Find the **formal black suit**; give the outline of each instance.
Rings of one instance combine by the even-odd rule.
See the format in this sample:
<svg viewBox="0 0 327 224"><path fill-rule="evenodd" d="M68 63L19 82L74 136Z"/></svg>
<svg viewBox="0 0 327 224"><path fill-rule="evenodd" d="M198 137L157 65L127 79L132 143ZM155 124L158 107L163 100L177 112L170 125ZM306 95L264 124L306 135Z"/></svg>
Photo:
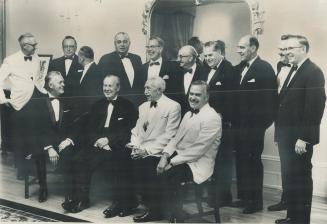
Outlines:
<svg viewBox="0 0 327 224"><path fill-rule="evenodd" d="M287 204L288 202L287 216L295 221L295 223L310 223L310 216L312 196L312 175L311 177L312 168L311 159L313 151L313 146L319 143L320 125L324 110L326 97L324 88L325 84L324 76L320 68L307 58L298 69L289 83L287 87L282 89L279 95L279 103L277 117L275 123L275 138L278 144L282 156L285 160L283 170L287 179L286 186ZM308 143L306 147L307 152L301 155L295 154L295 145L298 138Z"/></svg>
<svg viewBox="0 0 327 224"><path fill-rule="evenodd" d="M274 110L277 99L277 83L275 73L271 65L265 61L257 57L249 67L241 82L241 75L245 65L243 62L235 67L238 77L239 87L237 93L237 106L236 111L239 113L235 120L239 128L236 146L236 165L237 175L238 197L246 201L248 206L262 208L263 167L261 159L261 155L264 147L264 137L266 129L271 125L274 119Z"/></svg>
<svg viewBox="0 0 327 224"><path fill-rule="evenodd" d="M120 95L128 99L133 102L136 107L141 103L141 99L143 96L143 92L144 88L143 83L143 79L144 79L140 73L142 62L140 56L136 55L137 54L128 53L128 57L130 60L133 67L134 73L134 78L133 85L131 86L126 72L120 56L116 51L107 54L102 56L99 61L98 66L104 76L111 74L116 75L120 78Z"/></svg>
<svg viewBox="0 0 327 224"><path fill-rule="evenodd" d="M95 63L92 63L86 72L82 80L83 81L79 81L81 80L82 73L77 77L79 78L77 81L75 86L74 87L74 100L73 102L74 108L73 107L75 119L86 113L90 110L92 105L101 98L102 98L102 92L103 86L102 82L104 77L101 73L101 72Z"/></svg>
<svg viewBox="0 0 327 224"><path fill-rule="evenodd" d="M79 78L82 72L83 68L78 62L78 56L74 55L70 68L67 74L66 75L65 62L65 57L63 56L55 59L50 62L48 71L59 71L62 75L65 81L65 92L63 96L64 97L69 97L74 96L74 86L78 85Z"/></svg>
<svg viewBox="0 0 327 224"><path fill-rule="evenodd" d="M102 99L95 103L92 107L88 117L88 123L82 131L83 134L77 146L83 149L76 158L77 167L76 174L80 182L75 186L74 186L76 194L74 196L77 200L88 201L89 188L91 180L91 176L94 170L99 169L103 170L109 177L110 175L113 184L112 193L115 201L119 201L123 206L129 203L133 194L130 190L130 175L131 160L129 152L125 149L125 145L130 141L131 130L135 125L137 117L137 112L133 104L129 101L119 96L113 104L113 110L111 116L110 123L108 128L104 127L107 116L109 101L106 99ZM101 150L94 147L94 144L98 139L106 136L109 140L109 145L112 151Z"/></svg>
<svg viewBox="0 0 327 224"><path fill-rule="evenodd" d="M212 190L217 190L218 202L222 204L229 204L232 200L231 188L232 178L232 172L234 141L234 131L232 125L235 114L235 90L237 89L238 85L234 68L230 62L225 59L223 59L216 70L209 82L210 92L209 105L222 115L222 129L223 127L222 137L215 163L215 174L216 183ZM208 76L211 70L208 66L205 80L208 82Z"/></svg>

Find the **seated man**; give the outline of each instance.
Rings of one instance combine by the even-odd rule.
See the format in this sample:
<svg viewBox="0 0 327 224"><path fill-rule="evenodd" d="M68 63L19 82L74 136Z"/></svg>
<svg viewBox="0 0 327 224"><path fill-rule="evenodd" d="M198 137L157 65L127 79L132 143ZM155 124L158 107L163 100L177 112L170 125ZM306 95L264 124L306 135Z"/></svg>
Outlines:
<svg viewBox="0 0 327 224"><path fill-rule="evenodd" d="M120 88L120 81L118 77L113 75L107 75L103 81L103 92L105 97L94 104L89 113L87 120L87 124L81 134L76 146L81 149L75 159L74 171L75 181L73 188L74 195L71 203L63 205L64 209L70 212L75 213L79 212L89 207L89 190L91 182L92 173L99 168L105 171L113 184L112 190L113 202L111 207L115 206L120 216L126 216L136 203L132 200L134 195L129 189L131 185L130 181L131 171L131 158L124 146L129 142L131 129L135 126L137 116L137 112L132 103L117 95ZM110 171L106 172L109 167Z"/></svg>
<svg viewBox="0 0 327 224"><path fill-rule="evenodd" d="M135 216L133 221L140 222L149 221L161 218L161 208L159 203L161 194L158 193L156 183L158 183L156 172L156 167L162 154L162 150L175 135L176 134L181 117L181 109L178 103L170 99L163 94L165 90L165 82L161 77L157 76L148 79L145 84L145 95L148 100L139 107L139 117L135 126L132 130L131 142L126 146L133 150L131 155L134 161L133 165L134 181L137 188L143 197L143 201L148 208L148 210L140 216Z"/></svg>
<svg viewBox="0 0 327 224"><path fill-rule="evenodd" d="M178 222L182 221L181 212L181 201L179 192L180 184L192 180L196 183L199 184L207 180L213 173L217 151L220 141L222 131L221 116L212 108L208 105L209 95L208 85L203 81L196 81L191 84L188 101L189 100L191 110L185 114L176 135L163 150L163 154L157 167L157 173L162 175L163 184L161 185L165 200L169 200L167 210L170 214L170 222Z"/></svg>

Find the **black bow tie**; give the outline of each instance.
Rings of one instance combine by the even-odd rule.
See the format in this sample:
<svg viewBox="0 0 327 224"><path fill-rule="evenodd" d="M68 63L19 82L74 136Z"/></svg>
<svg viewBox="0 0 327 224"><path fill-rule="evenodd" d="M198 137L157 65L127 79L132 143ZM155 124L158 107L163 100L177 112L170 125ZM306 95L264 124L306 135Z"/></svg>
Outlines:
<svg viewBox="0 0 327 224"><path fill-rule="evenodd" d="M282 63L282 67L286 66L287 67L291 67L291 64L286 63Z"/></svg>
<svg viewBox="0 0 327 224"><path fill-rule="evenodd" d="M157 102L155 101L151 101L150 106L150 108L155 107L156 109L157 105Z"/></svg>
<svg viewBox="0 0 327 224"><path fill-rule="evenodd" d="M127 54L125 55L119 55L121 59L128 58L129 58L129 55Z"/></svg>
<svg viewBox="0 0 327 224"><path fill-rule="evenodd" d="M110 104L114 105L116 101L117 100L108 100L109 104Z"/></svg>
<svg viewBox="0 0 327 224"><path fill-rule="evenodd" d="M191 112L191 116L193 116L193 114L198 114L199 113L199 109L195 109L191 108L190 110Z"/></svg>
<svg viewBox="0 0 327 224"><path fill-rule="evenodd" d="M159 65L161 64L157 61L158 62L152 62L148 65L152 66L155 65Z"/></svg>
<svg viewBox="0 0 327 224"><path fill-rule="evenodd" d="M32 56L24 56L24 60L26 61L30 60L28 61L32 61Z"/></svg>
<svg viewBox="0 0 327 224"><path fill-rule="evenodd" d="M73 60L74 56L68 56L66 57L65 55L65 60Z"/></svg>
<svg viewBox="0 0 327 224"><path fill-rule="evenodd" d="M187 73L193 74L191 73L193 72L192 68L188 69L182 69L184 70L184 74Z"/></svg>

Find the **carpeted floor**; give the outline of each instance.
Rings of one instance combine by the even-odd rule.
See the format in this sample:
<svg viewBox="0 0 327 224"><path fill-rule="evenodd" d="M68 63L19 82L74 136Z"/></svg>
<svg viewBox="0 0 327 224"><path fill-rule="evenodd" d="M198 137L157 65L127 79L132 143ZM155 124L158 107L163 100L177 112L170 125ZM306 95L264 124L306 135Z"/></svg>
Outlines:
<svg viewBox="0 0 327 224"><path fill-rule="evenodd" d="M14 202L3 199L0 199L0 222L87 222L87 221L71 217L61 214L29 206Z"/></svg>

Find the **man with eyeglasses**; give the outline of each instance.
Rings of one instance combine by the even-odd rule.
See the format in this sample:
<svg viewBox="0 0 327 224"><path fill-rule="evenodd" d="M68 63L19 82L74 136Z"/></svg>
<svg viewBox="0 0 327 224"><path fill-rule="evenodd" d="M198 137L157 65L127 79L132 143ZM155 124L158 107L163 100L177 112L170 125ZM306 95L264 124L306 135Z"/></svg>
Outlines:
<svg viewBox="0 0 327 224"><path fill-rule="evenodd" d="M37 91L34 91L37 89L42 92L45 92L43 85L43 81L44 81L40 75L40 60L37 54L35 54L37 43L33 34L29 33L26 33L21 35L18 39L21 49L17 52L5 58L0 70L0 103L10 108L10 129L8 133L11 138L10 140L14 151L16 165L17 167L17 179L22 180L25 168L24 163L24 158L27 154L27 153L33 133L32 129L31 116L33 112L30 101ZM10 96L8 99L3 92L6 89L10 90Z"/></svg>
<svg viewBox="0 0 327 224"><path fill-rule="evenodd" d="M137 106L140 104L143 97L142 91L143 91L144 80L140 73L142 62L140 56L129 52L130 44L131 44L129 35L124 32L120 32L115 35L114 39L115 51L108 54L103 55L100 59L98 65L100 70L104 76L108 74L112 74L117 75L120 79L120 94L125 97L131 101Z"/></svg>
<svg viewBox="0 0 327 224"><path fill-rule="evenodd" d="M65 97L69 97L74 96L74 89L78 84L79 80L78 77L80 77L83 71L83 67L78 63L78 57L75 53L77 49L77 43L75 38L71 36L65 36L62 42L62 47L64 55L63 56L58 58L51 61L49 67L48 71L58 71L61 73L65 80L65 92L63 96Z"/></svg>
<svg viewBox="0 0 327 224"><path fill-rule="evenodd" d="M173 99L175 94L176 94L177 88L176 76L181 76L181 70L177 63L172 61L167 60L162 57L162 54L164 46L164 42L161 38L157 36L152 36L154 37L150 37L148 45L146 47L148 56L150 60L146 63L142 65L142 71L144 82L150 78L156 77L160 76L166 83L166 88L165 92L167 96Z"/></svg>
<svg viewBox="0 0 327 224"><path fill-rule="evenodd" d="M234 205L244 207L243 214L251 214L263 209L263 165L261 159L261 155L264 148L264 138L266 129L273 123L277 98L277 83L275 73L271 65L259 57L257 52L259 47L259 42L257 38L253 36L248 35L241 38L238 44L237 52L240 54L242 62L235 68L238 75L237 105L236 110L239 114L236 117L239 131L236 141L236 165L237 183L238 197L240 201Z"/></svg>
<svg viewBox="0 0 327 224"><path fill-rule="evenodd" d="M277 219L275 223L301 223L310 224L310 218L313 187L311 158L313 154L313 146L319 143L320 124L324 111L326 98L325 89L325 82L324 75L320 68L309 59L307 55L309 50L309 43L306 37L299 35L289 35L286 39L285 48L287 57L292 66L282 86L279 96L279 101L275 123L275 136L281 155L281 159L284 158L282 165L282 172L287 180L286 184L287 206L287 216L283 219Z"/></svg>

